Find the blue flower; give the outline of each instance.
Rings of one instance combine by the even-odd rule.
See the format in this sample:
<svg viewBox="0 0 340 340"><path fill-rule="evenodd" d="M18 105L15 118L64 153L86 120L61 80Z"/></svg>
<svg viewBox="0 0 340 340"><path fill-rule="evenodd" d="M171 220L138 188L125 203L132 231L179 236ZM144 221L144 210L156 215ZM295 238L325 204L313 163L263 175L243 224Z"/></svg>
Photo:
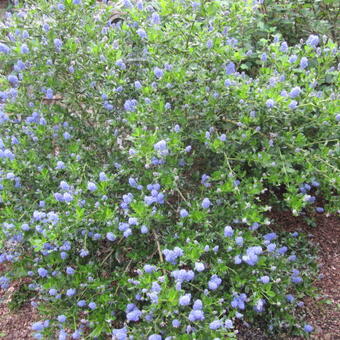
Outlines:
<svg viewBox="0 0 340 340"><path fill-rule="evenodd" d="M153 334L149 336L148 339L149 340L162 340L162 336L157 334Z"/></svg>
<svg viewBox="0 0 340 340"><path fill-rule="evenodd" d="M106 234L106 238L110 241L112 241L112 242L116 240L116 236L111 232L109 232Z"/></svg>
<svg viewBox="0 0 340 340"><path fill-rule="evenodd" d="M208 209L210 207L211 203L209 199L210 198L204 198L201 204L202 208L204 209Z"/></svg>
<svg viewBox="0 0 340 340"><path fill-rule="evenodd" d="M92 182L88 182L87 187L87 189L91 191L92 192L94 192L97 188L96 184Z"/></svg>
<svg viewBox="0 0 340 340"><path fill-rule="evenodd" d="M301 91L301 88L299 87L295 87L290 91L289 95L291 98L295 98L300 95Z"/></svg>
<svg viewBox="0 0 340 340"><path fill-rule="evenodd" d="M225 326L228 330L229 329L234 327L232 320L228 319L226 320L225 321Z"/></svg>
<svg viewBox="0 0 340 340"><path fill-rule="evenodd" d="M308 45L312 47L316 48L320 41L319 37L315 35L310 35L307 40L306 43Z"/></svg>
<svg viewBox="0 0 340 340"><path fill-rule="evenodd" d="M134 99L129 100L131 99L127 100L126 100L124 104L124 109L127 111L133 112L136 111L137 101Z"/></svg>
<svg viewBox="0 0 340 340"><path fill-rule="evenodd" d="M85 300L81 300L77 302L77 306L80 307L85 307L86 305L86 301Z"/></svg>
<svg viewBox="0 0 340 340"><path fill-rule="evenodd" d="M118 329L113 329L112 333L113 337L117 339L118 340L125 340L129 339L127 337L127 330L124 326L124 328Z"/></svg>
<svg viewBox="0 0 340 340"><path fill-rule="evenodd" d="M141 317L142 313L136 306L135 308L127 313L126 317L128 321L132 321L136 322L139 321L140 317Z"/></svg>
<svg viewBox="0 0 340 340"><path fill-rule="evenodd" d="M154 148L156 152L157 151L161 156L165 156L168 155L169 151L167 148L167 142L164 140L162 140L154 144Z"/></svg>
<svg viewBox="0 0 340 340"><path fill-rule="evenodd" d="M201 300L199 299L195 300L195 301L193 305L193 310L202 310L203 308L203 304Z"/></svg>
<svg viewBox="0 0 340 340"><path fill-rule="evenodd" d="M124 62L120 59L116 61L116 67L117 65L120 69L125 70L126 68L126 66Z"/></svg>
<svg viewBox="0 0 340 340"><path fill-rule="evenodd" d="M266 301L262 299L258 299L255 304L254 309L255 312L260 313L264 311L265 302Z"/></svg>
<svg viewBox="0 0 340 340"><path fill-rule="evenodd" d="M147 264L145 265L144 266L144 271L147 273L151 273L155 271L156 269L156 267L152 265Z"/></svg>
<svg viewBox="0 0 340 340"><path fill-rule="evenodd" d="M30 51L27 45L26 44L22 44L21 47L21 53L24 54L28 54Z"/></svg>
<svg viewBox="0 0 340 340"><path fill-rule="evenodd" d="M244 237L238 236L240 237L236 237L235 242L238 246L242 246L244 241L243 238Z"/></svg>
<svg viewBox="0 0 340 340"><path fill-rule="evenodd" d="M273 232L274 233L269 233L264 235L263 238L268 241L271 241L276 239L277 238L277 234Z"/></svg>
<svg viewBox="0 0 340 340"><path fill-rule="evenodd" d="M307 58L306 57L302 57L300 63L300 67L301 69L305 69L308 65L309 63Z"/></svg>
<svg viewBox="0 0 340 340"><path fill-rule="evenodd" d="M308 324L305 324L304 327L304 331L308 333L312 332L314 329L314 327Z"/></svg>
<svg viewBox="0 0 340 340"><path fill-rule="evenodd" d="M193 322L198 321L203 321L205 319L204 312L202 310L198 309L194 309L191 311L190 312L188 317L189 321Z"/></svg>
<svg viewBox="0 0 340 340"><path fill-rule="evenodd" d="M60 323L64 323L66 321L67 317L64 315L59 315L57 318L57 319Z"/></svg>
<svg viewBox="0 0 340 340"><path fill-rule="evenodd" d="M296 55L292 55L291 57L290 55L289 62L290 63L292 63L290 64L295 63L298 58Z"/></svg>
<svg viewBox="0 0 340 340"><path fill-rule="evenodd" d="M315 210L315 211L319 213L323 213L324 212L324 208L320 207L316 207Z"/></svg>
<svg viewBox="0 0 340 340"><path fill-rule="evenodd" d="M180 270L176 270L171 272L171 276L175 278L175 280L179 282L190 281L194 279L195 275L193 271L192 270L188 270L182 269Z"/></svg>
<svg viewBox="0 0 340 340"><path fill-rule="evenodd" d="M159 25L161 22L159 14L157 12L153 12L151 18L152 23L155 25Z"/></svg>
<svg viewBox="0 0 340 340"><path fill-rule="evenodd" d="M72 288L71 288L66 291L66 295L69 297L74 296L76 293L76 289Z"/></svg>
<svg viewBox="0 0 340 340"><path fill-rule="evenodd" d="M76 330L76 331L72 333L72 339L80 339L81 335L81 330ZM121 340L123 339L119 339L117 340Z"/></svg>
<svg viewBox="0 0 340 340"><path fill-rule="evenodd" d="M222 279L216 275L214 275L216 274L212 275L208 283L208 286L210 290L215 290L221 285L222 281Z"/></svg>
<svg viewBox="0 0 340 340"><path fill-rule="evenodd" d="M180 327L181 323L179 320L175 319L172 321L172 325L175 329L176 328Z"/></svg>
<svg viewBox="0 0 340 340"><path fill-rule="evenodd" d="M49 290L49 294L52 296L58 295L56 294L58 293L56 289L52 288Z"/></svg>
<svg viewBox="0 0 340 340"><path fill-rule="evenodd" d="M13 86L17 85L19 81L20 80L16 77L18 76L13 75L9 75L7 79L8 79L8 80L11 84Z"/></svg>
<svg viewBox="0 0 340 340"><path fill-rule="evenodd" d="M6 45L2 43L0 43L0 53L7 54L10 52L10 48Z"/></svg>
<svg viewBox="0 0 340 340"><path fill-rule="evenodd" d="M105 173L104 172L100 172L99 175L99 180L102 181L107 181L107 177Z"/></svg>
<svg viewBox="0 0 340 340"><path fill-rule="evenodd" d="M57 164L55 168L56 169L60 170L61 169L65 169L65 163L61 161L57 161Z"/></svg>
<svg viewBox="0 0 340 340"><path fill-rule="evenodd" d="M291 277L291 281L294 283L298 284L304 281L303 280L300 276L298 276L292 275Z"/></svg>
<svg viewBox="0 0 340 340"><path fill-rule="evenodd" d="M186 306L190 304L191 298L191 294L186 294L182 296L179 299L179 304L182 306Z"/></svg>
<svg viewBox="0 0 340 340"><path fill-rule="evenodd" d="M46 98L49 99L53 99L53 96L54 94L52 89L48 88L46 91Z"/></svg>
<svg viewBox="0 0 340 340"><path fill-rule="evenodd" d="M44 277L46 277L48 275L48 271L44 268L39 268L38 271L39 276Z"/></svg>
<svg viewBox="0 0 340 340"><path fill-rule="evenodd" d="M276 244L274 243L270 243L267 247L267 251L269 252L273 252L276 248Z"/></svg>
<svg viewBox="0 0 340 340"><path fill-rule="evenodd" d="M273 108L275 104L275 101L272 99L268 99L266 102L266 106L269 108Z"/></svg>
<svg viewBox="0 0 340 340"><path fill-rule="evenodd" d="M225 142L227 140L227 136L224 134L223 134L218 138L223 142Z"/></svg>
<svg viewBox="0 0 340 340"><path fill-rule="evenodd" d="M75 274L75 270L71 267L67 267L66 270L66 274L69 275L74 275Z"/></svg>
<svg viewBox="0 0 340 340"><path fill-rule="evenodd" d="M244 293L240 294L235 294L235 295L231 303L231 305L233 308L237 308L242 310L245 309L245 302L247 299L247 298L246 294L242 294Z"/></svg>
<svg viewBox="0 0 340 340"><path fill-rule="evenodd" d="M288 51L288 44L286 42L282 42L280 47L280 51L285 53L286 52Z"/></svg>
<svg viewBox="0 0 340 340"><path fill-rule="evenodd" d="M227 75L230 75L236 72L236 67L234 63L232 62L231 62L227 64L225 70Z"/></svg>
<svg viewBox="0 0 340 340"><path fill-rule="evenodd" d="M288 106L289 108L293 110L297 108L297 106L298 102L294 100L292 100Z"/></svg>
<svg viewBox="0 0 340 340"><path fill-rule="evenodd" d="M163 77L164 73L165 72L161 69L157 67L154 68L154 73L157 78L160 79Z"/></svg>
<svg viewBox="0 0 340 340"><path fill-rule="evenodd" d="M67 332L66 334L65 330L61 329L63 330L60 330L58 338L58 340L67 340Z"/></svg>
<svg viewBox="0 0 340 340"><path fill-rule="evenodd" d="M44 328L44 323L41 321L33 323L31 328L32 328L33 331L40 331L44 330L45 326Z"/></svg>
<svg viewBox="0 0 340 340"><path fill-rule="evenodd" d="M54 45L57 50L60 50L63 44L62 40L58 38L55 38L54 41Z"/></svg>
<svg viewBox="0 0 340 340"><path fill-rule="evenodd" d="M212 330L216 330L222 327L222 323L221 320L215 320L209 324L209 328Z"/></svg>
<svg viewBox="0 0 340 340"><path fill-rule="evenodd" d="M262 283L265 283L263 284L269 283L270 279L269 276L263 276L259 279Z"/></svg>
<svg viewBox="0 0 340 340"><path fill-rule="evenodd" d="M285 296L287 301L291 303L292 302L295 300L294 296L290 294L288 294Z"/></svg>
<svg viewBox="0 0 340 340"><path fill-rule="evenodd" d="M165 249L164 248L163 253L165 256L165 260L170 263L175 264L178 257L183 256L183 251L181 248L177 247L175 247L174 250Z"/></svg>
<svg viewBox="0 0 340 340"><path fill-rule="evenodd" d="M180 212L180 217L183 218L187 217L189 214L187 210L185 209L181 209Z"/></svg>
<svg viewBox="0 0 340 340"><path fill-rule="evenodd" d="M142 38L147 38L147 34L144 29L141 29L141 28L137 30L137 34Z"/></svg>
<svg viewBox="0 0 340 340"><path fill-rule="evenodd" d="M95 302L90 302L88 305L88 307L92 310L96 309L96 307L97 307Z"/></svg>
<svg viewBox="0 0 340 340"><path fill-rule="evenodd" d="M195 270L199 272L200 272L204 271L205 267L203 263L197 262L195 264Z"/></svg>
<svg viewBox="0 0 340 340"><path fill-rule="evenodd" d="M67 192L63 194L63 201L68 202L68 203L72 201L73 200L73 196L69 193Z"/></svg>

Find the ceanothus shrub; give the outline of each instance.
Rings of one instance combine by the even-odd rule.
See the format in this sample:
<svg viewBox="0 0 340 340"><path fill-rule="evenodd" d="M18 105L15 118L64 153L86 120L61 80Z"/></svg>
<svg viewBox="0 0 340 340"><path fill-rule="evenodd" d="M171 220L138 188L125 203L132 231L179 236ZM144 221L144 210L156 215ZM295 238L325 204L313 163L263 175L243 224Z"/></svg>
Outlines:
<svg viewBox="0 0 340 340"><path fill-rule="evenodd" d="M311 292L314 262L306 241L301 235L274 232L266 214L273 206L289 209L295 214L310 212L320 213L336 211L336 195L339 179L336 161L339 154L339 114L337 110L337 45L314 34L298 45L290 46L277 35L254 41L259 5L257 1L124 1L118 15L115 5L86 0L45 1L39 0L24 5L7 14L1 25L0 134L0 263L10 263L11 272L0 278L1 289L6 289L13 278L29 277L28 287L37 294L32 303L41 312L41 320L31 325L35 338L103 338L108 335L116 339L193 339L234 338L242 322L259 323L269 331L302 335L311 332L313 327L294 317L293 311L303 305L301 298Z"/></svg>

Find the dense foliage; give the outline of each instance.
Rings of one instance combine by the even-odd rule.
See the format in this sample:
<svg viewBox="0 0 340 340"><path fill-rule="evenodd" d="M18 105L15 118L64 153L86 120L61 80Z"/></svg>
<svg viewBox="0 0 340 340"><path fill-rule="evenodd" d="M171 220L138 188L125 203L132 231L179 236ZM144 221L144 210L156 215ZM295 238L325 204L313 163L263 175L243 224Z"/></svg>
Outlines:
<svg viewBox="0 0 340 340"><path fill-rule="evenodd" d="M339 184L339 129L337 44L330 37L312 34L292 45L273 16L264 15L272 9L258 1L198 1L160 0L147 3L124 1L122 8L93 1L67 0L63 2L35 0L6 14L0 36L0 129L0 262L11 263L11 271L0 279L1 289L8 287L11 279L27 276L29 292L35 292L34 306L39 309L43 319L31 326L36 338L49 338L56 333L60 339L103 338L109 335L116 339L233 339L243 322L257 323L272 333L307 334L313 329L298 316L302 297L311 292L314 268L313 259L307 241L296 233L275 233L267 214L272 208L289 209L296 215L307 211L334 212L337 208L336 191Z"/></svg>

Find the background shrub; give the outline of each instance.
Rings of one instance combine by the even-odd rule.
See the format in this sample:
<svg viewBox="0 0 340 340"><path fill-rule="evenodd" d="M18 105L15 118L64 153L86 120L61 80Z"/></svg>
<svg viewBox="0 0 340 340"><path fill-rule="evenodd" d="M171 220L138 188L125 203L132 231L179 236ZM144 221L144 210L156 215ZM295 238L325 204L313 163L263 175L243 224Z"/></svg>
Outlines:
<svg viewBox="0 0 340 340"><path fill-rule="evenodd" d="M187 2L178 1L124 2L122 9L93 1L46 1L38 0L7 15L1 33L0 60L2 64L0 84L1 122L0 156L1 166L1 262L11 262L13 270L0 280L2 288L6 288L9 278L30 277L29 288L38 294L35 302L45 319L31 326L36 338L46 338L57 333L59 338L102 337L147 339L202 339L222 337L233 338L241 321L260 322L270 331L304 335L308 331L292 312L303 303L298 300L311 292L314 264L306 240L296 234L275 234L265 213L274 207L289 208L297 215L302 211L332 212L338 208L336 191L339 184L339 135L337 45L331 39L312 34L294 46L283 40L286 34L270 15L263 15L263 4L251 1ZM264 20L272 29L256 25Z"/></svg>

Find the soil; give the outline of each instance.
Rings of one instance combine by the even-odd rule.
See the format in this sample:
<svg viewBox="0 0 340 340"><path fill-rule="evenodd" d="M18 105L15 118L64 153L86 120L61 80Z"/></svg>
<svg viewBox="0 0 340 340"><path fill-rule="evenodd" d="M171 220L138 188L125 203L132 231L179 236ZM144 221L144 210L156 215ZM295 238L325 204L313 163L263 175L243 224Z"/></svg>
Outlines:
<svg viewBox="0 0 340 340"><path fill-rule="evenodd" d="M309 298L305 299L305 306L306 322L314 326L315 329L311 336L312 339L325 340L340 340L340 223L340 219L334 216L318 215L314 216L317 227L310 227L302 217L294 217L288 212L276 212L270 212L273 228L277 231L281 230L302 232L309 236L310 240L318 248L318 261L320 268L320 274L322 278L314 283L319 290L317 298ZM19 311L11 312L8 307L8 303L13 295L20 285L21 281L15 281L7 291L0 291L0 340L18 340L33 339L31 335L31 324L40 319L37 313L28 301ZM266 336L261 329L250 327L241 327L238 339L243 340L270 340L270 337ZM0 274L5 271L5 266L0 264ZM285 338L285 340L301 340L298 338Z"/></svg>
<svg viewBox="0 0 340 340"><path fill-rule="evenodd" d="M312 339L325 340L340 340L340 218L335 216L326 216L325 214L319 215L315 213L313 217L316 223L316 227L312 227L307 224L303 217L294 217L288 212L276 212L270 214L271 219L276 222L276 228L279 230L303 232L308 235L311 241L318 250L318 260L320 276L320 280L316 281L315 285L318 289L318 297L305 299L305 305L306 321L316 329L311 336Z"/></svg>
<svg viewBox="0 0 340 340"><path fill-rule="evenodd" d="M17 280L11 284L8 290L0 290L0 340L20 340L33 339L32 335L31 327L32 323L38 320L38 316L37 313L31 305L28 300L19 310L13 311L9 310L8 303L10 302L15 291L17 291L22 282L23 281ZM4 264L0 264L0 277L7 269Z"/></svg>

